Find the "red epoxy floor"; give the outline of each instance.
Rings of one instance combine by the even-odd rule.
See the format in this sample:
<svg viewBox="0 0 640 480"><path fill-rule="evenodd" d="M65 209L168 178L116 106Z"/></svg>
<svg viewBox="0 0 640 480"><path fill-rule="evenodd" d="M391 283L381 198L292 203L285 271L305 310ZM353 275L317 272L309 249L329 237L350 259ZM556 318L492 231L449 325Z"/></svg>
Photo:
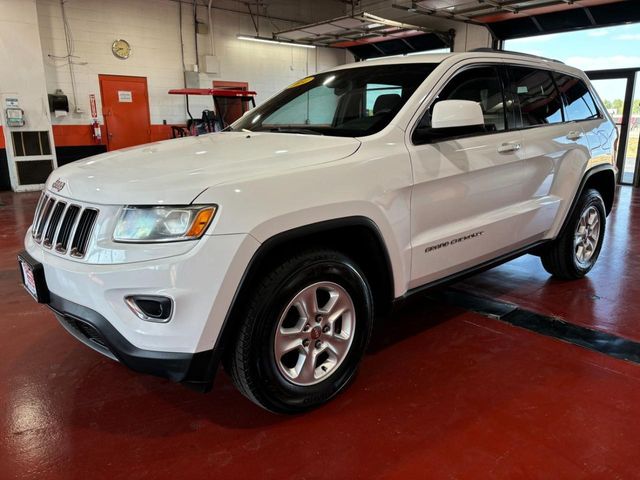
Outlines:
<svg viewBox="0 0 640 480"><path fill-rule="evenodd" d="M160 379L135 374L87 349L65 333L45 307L36 306L19 285L15 261L36 197L3 193L0 198L7 206L0 207L0 283L5 303L0 320L0 478L92 479L183 478L275 478L279 479L348 478L637 478L640 465L640 367L476 315L416 298L384 326L352 387L325 407L303 416L283 417L264 412L239 396L223 372L219 375L214 392L204 395ZM565 317L582 322L588 315L599 325L624 325L615 321L640 304L616 305L624 297L613 294L613 285L622 280L606 278L605 271L620 273L630 285L635 274L609 252L602 258L593 278L575 286L580 296L572 311L566 303L556 307L552 298L563 300L567 286L549 282L524 260L483 275L477 282L488 292L494 274L498 296L530 301L540 297L541 309L564 308ZM608 247L622 243L625 231L634 232L620 207ZM526 291L522 270L529 267L534 287ZM633 301L632 290L624 298ZM630 320L623 323L634 332ZM627 205L633 204L629 190Z"/></svg>
<svg viewBox="0 0 640 480"><path fill-rule="evenodd" d="M527 255L502 266L473 277L456 286L460 289L473 291L477 294L517 304L526 309L559 317L571 322L640 341L640 257L637 253L640 249L640 192L630 187L618 187L615 206L607 221L607 231L602 252L596 265L585 279L569 282L554 280L546 273L537 257Z"/></svg>

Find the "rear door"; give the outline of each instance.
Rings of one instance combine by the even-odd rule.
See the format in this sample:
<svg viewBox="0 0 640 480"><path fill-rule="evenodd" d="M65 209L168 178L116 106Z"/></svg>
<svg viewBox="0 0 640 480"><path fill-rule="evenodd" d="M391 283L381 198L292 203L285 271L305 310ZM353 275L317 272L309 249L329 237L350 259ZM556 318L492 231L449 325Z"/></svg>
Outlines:
<svg viewBox="0 0 640 480"><path fill-rule="evenodd" d="M416 128L428 128L433 107L439 101L449 99L476 101L482 106L485 122L485 132L438 139L419 144L414 135L408 143L414 174L411 211L412 271L410 289L469 268L513 250L540 234L539 226L531 225L538 213L538 204L530 204L547 176L547 172L540 170L536 165L525 162L522 131L509 130L514 116L513 102L504 95L501 65L463 66L447 81L422 115Z"/></svg>
<svg viewBox="0 0 640 480"><path fill-rule="evenodd" d="M544 204L538 220L540 230L548 234L559 220L559 212L563 211L563 203L572 199L590 155L587 138L580 124L567 118L572 108L563 109L563 98L557 86L555 75L550 71L522 65L511 65L507 67L508 78L507 89L521 113L516 126L521 129L524 136L524 154L526 163L536 170L543 180L531 197Z"/></svg>
<svg viewBox="0 0 640 480"><path fill-rule="evenodd" d="M584 134L584 140L580 139L576 142L578 148L584 150L588 147L590 155L584 151L577 154L571 162L570 166L566 165L560 172L564 177L556 183L556 194L564 197L563 205L560 210L560 214L551 230L554 235L561 226L564 220L565 214L578 189L585 171L599 164L615 162L613 149L613 145L617 134L615 127L600 109L585 80L576 76L554 72L553 77L565 103L565 120L568 124L568 138L574 138L580 134ZM567 188L573 185L573 189Z"/></svg>

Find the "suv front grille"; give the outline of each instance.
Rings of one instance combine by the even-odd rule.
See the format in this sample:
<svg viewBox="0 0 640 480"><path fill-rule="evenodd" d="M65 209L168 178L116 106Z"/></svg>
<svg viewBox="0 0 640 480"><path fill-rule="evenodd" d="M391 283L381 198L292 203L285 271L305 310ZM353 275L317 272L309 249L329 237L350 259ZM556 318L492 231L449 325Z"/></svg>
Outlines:
<svg viewBox="0 0 640 480"><path fill-rule="evenodd" d="M99 213L97 209L91 208L85 208L59 200L43 192L37 207L32 228L32 236L35 241L42 244L46 249L54 246L58 253L65 254L69 251L70 255L76 258L83 258ZM71 249L68 248L71 239Z"/></svg>

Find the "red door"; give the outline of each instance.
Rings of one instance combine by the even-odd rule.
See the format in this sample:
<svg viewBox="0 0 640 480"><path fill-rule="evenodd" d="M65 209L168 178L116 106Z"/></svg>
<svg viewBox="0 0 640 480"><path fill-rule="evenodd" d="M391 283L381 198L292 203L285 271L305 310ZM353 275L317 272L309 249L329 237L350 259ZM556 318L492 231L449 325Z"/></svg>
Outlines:
<svg viewBox="0 0 640 480"><path fill-rule="evenodd" d="M99 75L103 114L106 128L108 150L113 150L143 144L150 142L150 119L147 86L147 79L143 77L120 76L110 75Z"/></svg>

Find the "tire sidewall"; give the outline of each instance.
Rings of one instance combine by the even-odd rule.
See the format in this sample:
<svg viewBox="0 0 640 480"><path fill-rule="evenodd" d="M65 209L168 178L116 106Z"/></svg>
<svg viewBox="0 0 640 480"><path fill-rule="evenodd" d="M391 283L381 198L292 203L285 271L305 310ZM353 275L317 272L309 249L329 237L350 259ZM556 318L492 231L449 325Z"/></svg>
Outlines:
<svg viewBox="0 0 640 480"><path fill-rule="evenodd" d="M269 298L265 300L257 316L252 337L251 349L253 358L250 363L256 370L257 377L262 382L268 398L275 410L306 410L329 400L347 385L357 370L357 366L366 349L371 334L373 313L373 305L370 289L365 279L356 266L346 259L339 260L316 260L297 268L275 285ZM334 282L344 288L351 297L354 305L356 318L353 342L347 355L337 369L325 380L314 385L306 386L295 385L286 379L277 367L274 350L274 339L279 319L292 298L307 286L322 281Z"/></svg>

